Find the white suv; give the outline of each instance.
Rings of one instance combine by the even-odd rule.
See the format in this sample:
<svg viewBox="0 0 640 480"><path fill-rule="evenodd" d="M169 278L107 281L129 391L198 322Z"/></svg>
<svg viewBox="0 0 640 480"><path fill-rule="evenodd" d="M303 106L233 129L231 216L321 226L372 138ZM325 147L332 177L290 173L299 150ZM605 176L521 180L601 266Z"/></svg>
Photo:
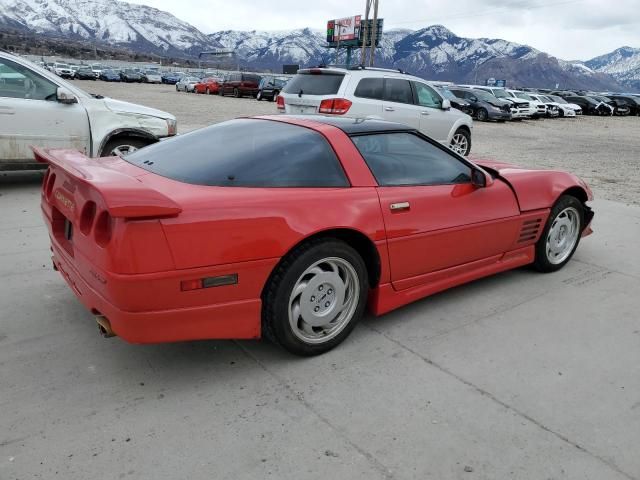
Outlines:
<svg viewBox="0 0 640 480"><path fill-rule="evenodd" d="M0 51L0 170L28 169L36 166L30 147L67 148L79 150L92 157L121 154L155 142L164 137L175 135L177 126L175 117L166 112L100 96L92 96L54 74L22 58Z"/></svg>
<svg viewBox="0 0 640 480"><path fill-rule="evenodd" d="M424 134L450 147L459 154L468 155L471 148L471 134L473 123L471 117L451 107L449 100L443 98L432 85L422 79L395 70L357 67L348 69L323 67L300 70L286 85L277 99L278 110L283 113L292 114L309 114L338 115L353 118L368 118L381 119L405 124L415 128Z"/></svg>

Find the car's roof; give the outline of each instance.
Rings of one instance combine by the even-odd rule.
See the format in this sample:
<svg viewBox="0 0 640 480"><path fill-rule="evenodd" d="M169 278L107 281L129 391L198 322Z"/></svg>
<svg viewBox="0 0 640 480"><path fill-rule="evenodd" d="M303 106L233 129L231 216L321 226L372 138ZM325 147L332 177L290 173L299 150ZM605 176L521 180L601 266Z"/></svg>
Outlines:
<svg viewBox="0 0 640 480"><path fill-rule="evenodd" d="M374 119L339 117L332 117L320 115L278 115L276 116L262 117L276 120L281 119L284 121L291 119L295 122L296 120L316 122L333 126L339 128L347 134L354 134L374 132L403 131L407 131L414 130L410 127L399 123Z"/></svg>

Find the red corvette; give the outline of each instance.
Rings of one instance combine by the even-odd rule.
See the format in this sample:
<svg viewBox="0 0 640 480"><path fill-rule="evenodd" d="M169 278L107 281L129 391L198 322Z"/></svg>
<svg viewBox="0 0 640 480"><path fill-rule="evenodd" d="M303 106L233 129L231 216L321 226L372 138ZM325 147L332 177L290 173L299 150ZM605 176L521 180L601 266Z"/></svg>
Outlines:
<svg viewBox="0 0 640 480"><path fill-rule="evenodd" d="M220 79L212 77L202 79L202 80L194 85L194 93L203 94L218 94L219 88L221 81Z"/></svg>
<svg viewBox="0 0 640 480"><path fill-rule="evenodd" d="M94 314L104 335L118 335L129 342L146 343L198 339L259 338L262 333L292 352L305 356L330 350L347 337L368 306L377 316L426 296L475 279L531 263L543 273L558 270L570 260L581 237L591 233L592 210L586 205L593 195L584 182L572 174L555 171L532 171L501 163L479 161L475 164L406 126L381 121L317 117L269 116L231 120L152 145L119 158L90 159L75 151L35 149L36 159L49 164L42 191L42 211L51 236L53 264L83 304Z"/></svg>

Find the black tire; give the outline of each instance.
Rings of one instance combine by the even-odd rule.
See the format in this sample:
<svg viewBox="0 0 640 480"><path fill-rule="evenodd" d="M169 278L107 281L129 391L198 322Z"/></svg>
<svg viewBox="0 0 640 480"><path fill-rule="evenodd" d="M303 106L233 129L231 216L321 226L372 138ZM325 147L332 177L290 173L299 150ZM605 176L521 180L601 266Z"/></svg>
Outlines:
<svg viewBox="0 0 640 480"><path fill-rule="evenodd" d="M478 121L488 121L488 111L484 108L479 108L476 115Z"/></svg>
<svg viewBox="0 0 640 480"><path fill-rule="evenodd" d="M362 257L352 247L341 241L333 238L325 238L307 242L296 248L283 259L272 274L263 294L262 325L263 332L266 337L290 352L302 356L311 356L321 354L330 350L346 339L363 315L365 310L369 287L367 269ZM295 334L289 322L289 301L293 288L306 270L315 263L326 258L337 258L349 263L353 268L356 274L360 293L353 313L338 333L329 340L319 343L306 342Z"/></svg>
<svg viewBox="0 0 640 480"><path fill-rule="evenodd" d="M575 197L570 195L562 195L556 202L552 208L544 229L538 241L535 246L535 259L533 265L535 269L541 272L547 273L559 270L570 261L580 242L581 235L584 228L584 207L581 201ZM548 257L547 252L547 239L549 235L549 231L559 215L567 208L573 208L578 212L579 222L577 239L569 255L561 263L552 263Z"/></svg>
<svg viewBox="0 0 640 480"><path fill-rule="evenodd" d="M559 117L562 118L565 116L564 111L565 110L561 109L559 111Z"/></svg>
<svg viewBox="0 0 640 480"><path fill-rule="evenodd" d="M117 147L124 146L130 146L139 149L144 147L148 145L153 142L143 138L122 136L108 141L102 149L99 157L116 156L113 152Z"/></svg>
<svg viewBox="0 0 640 480"><path fill-rule="evenodd" d="M240 98L240 92L238 88L234 88L233 91L233 96L236 98Z"/></svg>

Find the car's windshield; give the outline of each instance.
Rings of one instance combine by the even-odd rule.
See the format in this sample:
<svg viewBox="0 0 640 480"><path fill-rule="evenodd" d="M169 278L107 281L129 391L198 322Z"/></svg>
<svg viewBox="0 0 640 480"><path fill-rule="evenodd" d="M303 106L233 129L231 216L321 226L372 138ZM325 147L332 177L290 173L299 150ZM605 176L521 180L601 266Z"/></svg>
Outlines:
<svg viewBox="0 0 640 480"><path fill-rule="evenodd" d="M509 98L509 95L502 89L497 88L492 90L494 96L498 98Z"/></svg>
<svg viewBox="0 0 640 480"><path fill-rule="evenodd" d="M514 92L517 98L523 99L526 100L532 100L534 99L527 94L523 92Z"/></svg>
<svg viewBox="0 0 640 480"><path fill-rule="evenodd" d="M477 98L484 101L489 102L495 102L496 98L495 96L483 90L474 90L469 93L471 93Z"/></svg>
<svg viewBox="0 0 640 480"><path fill-rule="evenodd" d="M283 89L283 93L293 93L303 95L329 95L337 93L344 78L344 74L331 72L319 72L311 71L307 73L299 73L290 80Z"/></svg>
<svg viewBox="0 0 640 480"><path fill-rule="evenodd" d="M444 87L436 87L436 90L445 98L451 100L457 100L455 101L461 100L453 94L448 88Z"/></svg>

